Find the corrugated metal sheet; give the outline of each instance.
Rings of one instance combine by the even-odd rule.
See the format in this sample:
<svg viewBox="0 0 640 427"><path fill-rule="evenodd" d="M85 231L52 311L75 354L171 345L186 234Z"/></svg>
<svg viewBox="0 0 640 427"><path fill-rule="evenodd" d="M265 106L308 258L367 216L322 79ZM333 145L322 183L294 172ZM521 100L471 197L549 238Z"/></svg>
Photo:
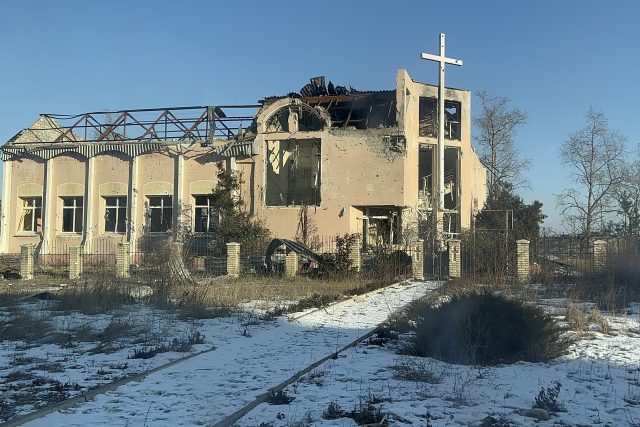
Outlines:
<svg viewBox="0 0 640 427"><path fill-rule="evenodd" d="M45 160L48 160L64 153L77 153L88 158L107 152L117 152L126 154L131 157L134 157L144 153L164 148L167 144L159 143L128 143L100 144L93 143L80 145L72 144L53 144L50 146L40 146L33 148L22 146L12 146L7 144L1 148L3 161L11 160L12 158L24 155L29 155L36 156Z"/></svg>

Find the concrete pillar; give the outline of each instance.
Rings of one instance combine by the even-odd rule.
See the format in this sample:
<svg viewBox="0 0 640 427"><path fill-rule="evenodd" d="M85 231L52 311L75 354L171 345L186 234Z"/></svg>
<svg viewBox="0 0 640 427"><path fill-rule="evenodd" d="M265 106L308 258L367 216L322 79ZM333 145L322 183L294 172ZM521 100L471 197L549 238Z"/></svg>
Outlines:
<svg viewBox="0 0 640 427"><path fill-rule="evenodd" d="M136 221L138 217L137 203L138 195L138 187L137 183L138 169L138 162L137 157L132 157L130 162L129 177L128 208L128 239L131 244L134 245L134 252L136 251L137 243L137 232Z"/></svg>
<svg viewBox="0 0 640 427"><path fill-rule="evenodd" d="M16 200L15 202L11 193L11 182L13 161L9 160L4 162L3 178L2 209L0 219L0 253L8 253L10 233L9 230L10 210L15 206Z"/></svg>
<svg viewBox="0 0 640 427"><path fill-rule="evenodd" d="M448 241L448 256L449 278L461 278L461 241L458 239L453 239Z"/></svg>
<svg viewBox="0 0 640 427"><path fill-rule="evenodd" d="M355 234L354 237L353 243L350 249L349 255L349 259L351 268L357 272L361 272L362 262L361 254L362 242L362 238L361 234Z"/></svg>
<svg viewBox="0 0 640 427"><path fill-rule="evenodd" d="M603 240L595 240L592 245L593 245L593 267L595 271L599 271L603 270L606 262L607 254L607 242Z"/></svg>
<svg viewBox="0 0 640 427"><path fill-rule="evenodd" d="M234 277L239 277L240 273L240 243L232 242L227 243L227 275Z"/></svg>
<svg viewBox="0 0 640 427"><path fill-rule="evenodd" d="M526 282L529 280L530 264L530 249L529 251L530 244L529 240L522 239L517 241L516 242L516 275L518 282Z"/></svg>
<svg viewBox="0 0 640 427"><path fill-rule="evenodd" d="M83 220L83 252L85 251L91 253L93 249L92 242L97 230L97 224L94 224L95 218L97 218L94 208L93 202L95 191L94 186L95 188L95 157L89 157L86 161L85 190L83 200L84 217Z"/></svg>
<svg viewBox="0 0 640 427"><path fill-rule="evenodd" d="M424 240L419 238L415 246L414 251L412 258L412 270L414 279L419 280L424 280Z"/></svg>
<svg viewBox="0 0 640 427"><path fill-rule="evenodd" d="M76 246L69 246L69 279L74 280L80 278L83 273L83 246L78 245Z"/></svg>
<svg viewBox="0 0 640 427"><path fill-rule="evenodd" d="M285 264L285 275L289 277L297 276L298 270L298 255L296 252L292 251L286 255Z"/></svg>
<svg viewBox="0 0 640 427"><path fill-rule="evenodd" d="M20 272L21 277L25 280L29 280L33 279L34 261L34 248L32 244L21 245Z"/></svg>
<svg viewBox="0 0 640 427"><path fill-rule="evenodd" d="M129 242L120 242L117 247L116 258L116 277L121 278L130 278L130 246Z"/></svg>
<svg viewBox="0 0 640 427"><path fill-rule="evenodd" d="M185 218L183 210L185 208L183 199L184 195L184 155L180 152L175 159L174 190L173 202L174 208L173 212L174 218L173 217L174 230L176 238L183 239L181 234L184 230L185 226L189 227L193 224L184 224L183 222Z"/></svg>
<svg viewBox="0 0 640 427"><path fill-rule="evenodd" d="M44 199L42 205L43 232L44 240L40 253L51 254L54 250L52 246L54 240L56 224L56 208L57 204L54 197L53 178L53 166L55 158L51 158L46 161L44 169L45 169L45 178Z"/></svg>

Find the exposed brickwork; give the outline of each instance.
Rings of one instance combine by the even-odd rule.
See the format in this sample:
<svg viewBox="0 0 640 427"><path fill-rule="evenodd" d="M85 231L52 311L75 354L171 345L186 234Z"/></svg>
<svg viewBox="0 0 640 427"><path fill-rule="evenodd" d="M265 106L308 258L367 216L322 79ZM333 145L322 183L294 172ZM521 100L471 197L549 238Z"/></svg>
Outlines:
<svg viewBox="0 0 640 427"><path fill-rule="evenodd" d="M420 238L415 245L414 252L412 259L412 267L413 277L417 280L424 280L424 241Z"/></svg>
<svg viewBox="0 0 640 427"><path fill-rule="evenodd" d="M116 277L121 278L130 278L130 244L127 242L120 242L118 245L116 255Z"/></svg>
<svg viewBox="0 0 640 427"><path fill-rule="evenodd" d="M358 272L362 271L361 270L362 264L361 250L362 246L362 237L360 234L356 234L352 245L350 250L349 257L350 264L352 269Z"/></svg>
<svg viewBox="0 0 640 427"><path fill-rule="evenodd" d="M20 270L20 274L22 279L29 280L33 279L34 259L34 248L32 244L21 245Z"/></svg>
<svg viewBox="0 0 640 427"><path fill-rule="evenodd" d="M453 239L448 241L449 275L450 278L461 278L461 241L457 239Z"/></svg>
<svg viewBox="0 0 640 427"><path fill-rule="evenodd" d="M530 268L530 255L529 251L530 241L523 239L516 241L516 272L517 280L522 283L528 282L529 278Z"/></svg>
<svg viewBox="0 0 640 427"><path fill-rule="evenodd" d="M297 275L298 271L298 254L292 251L286 256L285 265L285 275L291 277Z"/></svg>
<svg viewBox="0 0 640 427"><path fill-rule="evenodd" d="M232 242L227 244L227 274L232 277L239 277L240 273L240 244L238 243Z"/></svg>
<svg viewBox="0 0 640 427"><path fill-rule="evenodd" d="M603 240L597 240L593 242L593 264L594 270L599 271L603 270L606 262L607 254L607 242Z"/></svg>
<svg viewBox="0 0 640 427"><path fill-rule="evenodd" d="M74 280L80 278L83 272L83 246L70 246L69 249L69 279Z"/></svg>

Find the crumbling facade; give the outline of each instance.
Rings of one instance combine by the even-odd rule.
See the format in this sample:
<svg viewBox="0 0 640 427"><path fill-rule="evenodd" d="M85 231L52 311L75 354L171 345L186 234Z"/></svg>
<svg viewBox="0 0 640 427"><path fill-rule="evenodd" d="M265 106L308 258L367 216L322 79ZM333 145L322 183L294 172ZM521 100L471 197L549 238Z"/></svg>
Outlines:
<svg viewBox="0 0 640 427"><path fill-rule="evenodd" d="M42 115L32 126L18 133L2 147L4 170L0 252L17 253L23 244L33 244L41 254L66 252L66 248L82 244L86 255L127 241L134 245L145 235L177 236L182 232L206 235L214 230L219 219L210 198L219 165L242 175L241 195L247 209L264 221L274 237L293 239L298 231L303 207L318 236L360 232L365 243L401 243L415 234L421 219L430 219L434 190L435 147L437 134L437 87L413 81L405 70L398 70L395 90L360 92L325 84L324 78L315 78L296 95L268 98L255 105L153 109L64 116ZM483 206L486 195L486 173L471 145L470 124L470 91L446 89L445 213L441 227L449 238L470 225L473 214Z"/></svg>

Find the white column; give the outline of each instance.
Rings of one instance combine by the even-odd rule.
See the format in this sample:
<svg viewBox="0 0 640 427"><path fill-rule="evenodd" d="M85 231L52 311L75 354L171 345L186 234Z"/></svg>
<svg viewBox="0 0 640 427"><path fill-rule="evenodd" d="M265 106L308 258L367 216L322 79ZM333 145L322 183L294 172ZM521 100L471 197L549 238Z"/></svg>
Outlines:
<svg viewBox="0 0 640 427"><path fill-rule="evenodd" d="M138 193L138 162L137 157L133 156L130 161L129 180L128 207L128 237L129 241L133 246L133 250L137 251L137 240L138 230L142 225L136 223L138 216L137 217Z"/></svg>
<svg viewBox="0 0 640 427"><path fill-rule="evenodd" d="M8 253L10 234L9 224L10 220L10 207L15 205L16 201L14 201L11 192L11 182L13 161L4 161L3 180L2 205L2 211L0 217L0 221L1 225L0 230L0 253Z"/></svg>
<svg viewBox="0 0 640 427"><path fill-rule="evenodd" d="M182 152L179 152L176 158L175 165L176 169L175 173L174 192L174 220L175 234L177 238L182 237L178 234L183 231L181 229L185 224L180 223L185 219L182 211L184 207L183 201L184 195L184 156Z"/></svg>
<svg viewBox="0 0 640 427"><path fill-rule="evenodd" d="M94 211L94 197L95 193L94 188L94 183L95 157L91 157L87 159L86 164L84 206L84 222L83 231L84 253L90 253L92 250L92 244L94 236L97 232L97 226L94 222L96 215Z"/></svg>
<svg viewBox="0 0 640 427"><path fill-rule="evenodd" d="M43 207L43 229L44 241L42 246L41 253L51 253L53 249L52 247L55 234L56 221L56 201L53 196L54 192L53 187L53 166L54 158L46 160L45 167L45 183Z"/></svg>

